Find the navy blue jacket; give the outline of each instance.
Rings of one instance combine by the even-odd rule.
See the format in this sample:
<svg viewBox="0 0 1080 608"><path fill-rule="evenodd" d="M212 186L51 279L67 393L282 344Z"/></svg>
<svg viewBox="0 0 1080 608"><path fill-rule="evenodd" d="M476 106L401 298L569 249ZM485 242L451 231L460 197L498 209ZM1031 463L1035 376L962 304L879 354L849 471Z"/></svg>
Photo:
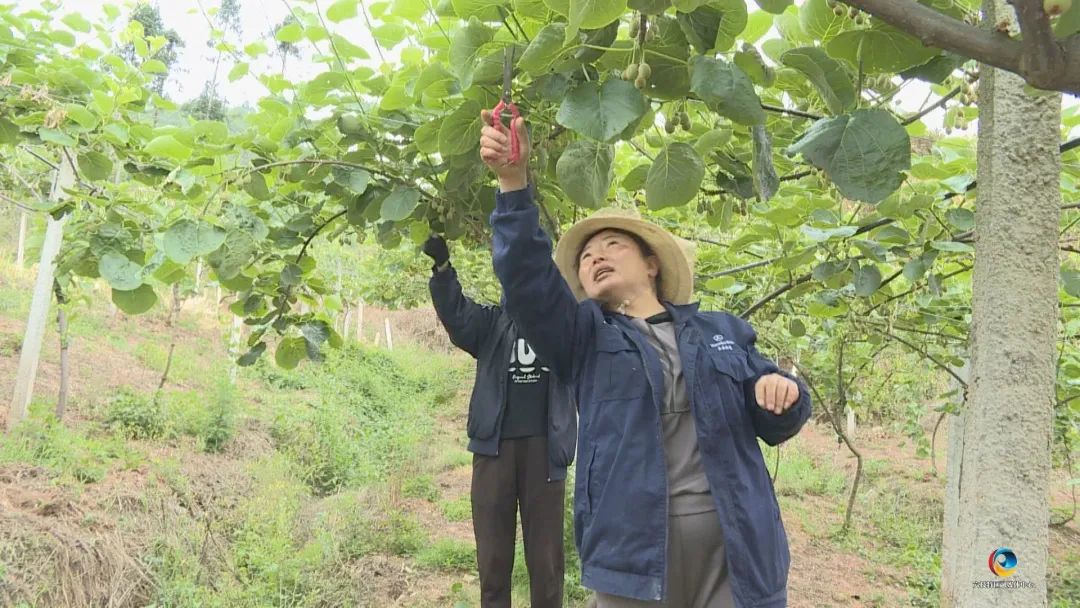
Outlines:
<svg viewBox="0 0 1080 608"><path fill-rule="evenodd" d="M440 272L435 272L428 283L434 307L453 344L477 359L476 376L470 402L467 428L470 451L481 455L498 456L506 397L508 369L514 345L519 336L517 329L501 307L479 305L464 296L455 271L452 267ZM570 387L552 373L548 397L548 443L549 481L565 480L568 466L573 462L577 431L577 415Z"/></svg>
<svg viewBox="0 0 1080 608"><path fill-rule="evenodd" d="M547 361L555 374L574 386L580 419L575 495L575 532L582 565L582 583L593 590L641 600L660 600L666 596L668 493L660 410L665 389L660 358L626 316L605 312L596 301L578 302L554 264L550 239L543 233L529 190L499 194L493 215L495 271L504 288L506 308L537 353ZM800 382L800 400L781 416L758 407L753 386L762 375L779 373L778 366L755 351L755 333L749 324L731 314L699 311L697 305L665 305L673 316L685 380L697 429L699 447L728 554L735 602L739 608L779 608L785 606L790 555L780 511L757 438L773 446L795 435L809 417L811 406L806 387Z"/></svg>

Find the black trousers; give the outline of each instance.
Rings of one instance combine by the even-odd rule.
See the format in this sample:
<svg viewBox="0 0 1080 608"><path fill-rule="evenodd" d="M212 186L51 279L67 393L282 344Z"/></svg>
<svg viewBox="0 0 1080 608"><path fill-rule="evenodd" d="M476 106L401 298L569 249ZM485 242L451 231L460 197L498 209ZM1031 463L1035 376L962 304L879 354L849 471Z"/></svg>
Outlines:
<svg viewBox="0 0 1080 608"><path fill-rule="evenodd" d="M530 578L531 608L562 608L564 570L563 527L565 481L548 481L547 437L502 440L498 457L474 455L471 493L473 522L481 588L481 608L509 608L511 604L512 574L514 564L518 511L520 507L526 563Z"/></svg>

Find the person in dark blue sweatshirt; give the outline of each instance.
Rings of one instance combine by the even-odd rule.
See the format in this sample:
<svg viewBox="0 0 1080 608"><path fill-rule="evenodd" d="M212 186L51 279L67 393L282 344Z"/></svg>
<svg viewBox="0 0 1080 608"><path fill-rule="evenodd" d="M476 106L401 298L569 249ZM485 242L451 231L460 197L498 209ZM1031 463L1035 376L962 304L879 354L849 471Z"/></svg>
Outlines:
<svg viewBox="0 0 1080 608"><path fill-rule="evenodd" d="M431 236L422 249L435 262L429 285L434 307L453 344L478 360L468 416L469 450L474 453L471 501L483 608L510 608L518 513L520 507L526 563L530 577L531 605L535 608L561 608L563 597L564 561L563 538L566 469L573 461L577 429L576 411L569 386L554 377L500 306L482 306L464 296L443 237Z"/></svg>
<svg viewBox="0 0 1080 608"><path fill-rule="evenodd" d="M481 158L497 175L500 188L492 216L494 269L504 289L505 309L558 379L573 386L579 409L580 424L574 505L575 534L582 565L582 584L596 591L599 608L654 606L677 608L780 608L786 606L789 549L779 507L757 439L773 446L794 436L810 416L811 404L805 385L755 350L756 333L746 321L727 313L702 311L692 302L693 260L691 247L630 209L604 209L574 225L560 240L553 261L551 241L542 229L527 176L528 138L523 120L516 119L521 161L511 163L509 130L482 114Z"/></svg>

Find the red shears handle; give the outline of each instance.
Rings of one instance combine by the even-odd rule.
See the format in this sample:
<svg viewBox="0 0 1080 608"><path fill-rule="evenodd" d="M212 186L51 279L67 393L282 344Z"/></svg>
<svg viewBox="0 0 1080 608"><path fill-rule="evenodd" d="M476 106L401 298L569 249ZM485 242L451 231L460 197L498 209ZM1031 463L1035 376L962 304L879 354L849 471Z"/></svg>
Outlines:
<svg viewBox="0 0 1080 608"><path fill-rule="evenodd" d="M503 112L508 112L510 115L510 144L511 148L509 162L516 164L520 159L520 142L518 138L517 130L514 125L515 119L519 118L520 114L516 105L512 102L508 103L504 100L500 101L493 110L491 115L492 125L493 127L497 121L501 123Z"/></svg>

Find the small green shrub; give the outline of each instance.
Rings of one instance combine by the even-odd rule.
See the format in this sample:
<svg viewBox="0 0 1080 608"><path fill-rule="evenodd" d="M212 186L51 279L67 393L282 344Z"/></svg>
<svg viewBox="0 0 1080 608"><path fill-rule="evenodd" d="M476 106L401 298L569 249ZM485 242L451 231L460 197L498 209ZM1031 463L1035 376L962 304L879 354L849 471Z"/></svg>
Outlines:
<svg viewBox="0 0 1080 608"><path fill-rule="evenodd" d="M106 411L105 422L108 427L132 439L152 439L159 438L165 435L167 428L167 419L158 398L139 395L127 389L122 389L110 400Z"/></svg>
<svg viewBox="0 0 1080 608"><path fill-rule="evenodd" d="M203 450L209 453L221 453L235 434L236 398L235 386L228 382L223 380L218 383L214 399L210 405L205 425L199 434L201 438Z"/></svg>

